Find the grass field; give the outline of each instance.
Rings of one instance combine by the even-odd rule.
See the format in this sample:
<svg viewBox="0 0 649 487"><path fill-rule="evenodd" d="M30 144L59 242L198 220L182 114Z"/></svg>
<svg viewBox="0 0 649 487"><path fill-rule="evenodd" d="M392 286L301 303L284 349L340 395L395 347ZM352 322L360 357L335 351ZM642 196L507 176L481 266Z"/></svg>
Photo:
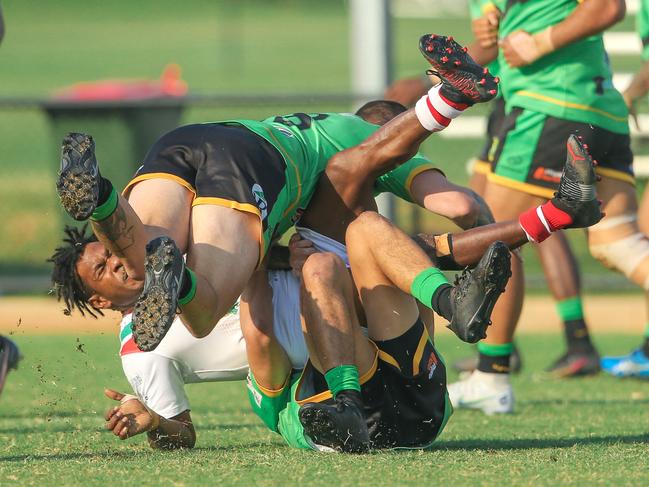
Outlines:
<svg viewBox="0 0 649 487"><path fill-rule="evenodd" d="M649 475L649 392L646 382L617 380L606 376L571 380L555 380L538 371L557 355L561 345L558 336L527 334L519 338L526 368L514 381L517 398L517 414L490 418L474 412L456 411L434 449L426 451L376 453L368 456L325 455L291 450L265 428L249 410L243 382L188 386L198 437L197 448L190 452L152 452L141 437L122 443L102 429L102 415L110 402L102 396L102 387L127 388L119 365L117 336L15 336L26 358L17 373L12 373L0 402L0 480L1 485L128 485L330 485L644 485ZM634 346L638 338L628 335L601 334L597 342L604 353L622 353ZM469 351L445 332L437 340L447 363Z"/></svg>

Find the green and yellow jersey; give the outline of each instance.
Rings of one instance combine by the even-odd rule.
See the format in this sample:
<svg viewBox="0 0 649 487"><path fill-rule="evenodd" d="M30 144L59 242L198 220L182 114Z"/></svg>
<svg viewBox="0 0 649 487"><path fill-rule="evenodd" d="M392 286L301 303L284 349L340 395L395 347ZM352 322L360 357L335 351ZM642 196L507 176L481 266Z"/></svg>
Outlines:
<svg viewBox="0 0 649 487"><path fill-rule="evenodd" d="M536 111L556 118L596 125L616 133L628 134L628 112L621 95L613 86L611 70L604 47L602 35L598 34L575 42L555 51L524 67L514 68L508 66L501 51L498 58L500 66L501 90L507 104L508 111L515 107ZM518 30L523 30L532 34L539 32L566 19L580 3L576 0L530 0L524 1L494 0L495 5L500 9L503 15L500 22L499 35L501 39Z"/></svg>
<svg viewBox="0 0 649 487"><path fill-rule="evenodd" d="M274 146L282 155L286 161L285 186L270 210L264 237L265 251L272 240L279 237L294 224L299 215L298 211L307 207L316 187L317 182L331 156L341 151L359 144L379 128L352 114L330 113L297 113L289 115L273 117L261 121L235 120L227 122L240 124L262 137ZM375 193L391 192L397 196L411 202L410 186L415 176L428 169L435 169L430 161L420 153L396 169L377 179Z"/></svg>

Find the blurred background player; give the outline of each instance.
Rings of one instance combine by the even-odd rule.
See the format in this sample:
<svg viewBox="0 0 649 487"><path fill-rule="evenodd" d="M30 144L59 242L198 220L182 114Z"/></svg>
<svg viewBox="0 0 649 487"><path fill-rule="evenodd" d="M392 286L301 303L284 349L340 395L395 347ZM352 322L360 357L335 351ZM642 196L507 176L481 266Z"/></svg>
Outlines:
<svg viewBox="0 0 649 487"><path fill-rule="evenodd" d="M564 327L567 351L548 367L547 371L563 377L597 373L599 369L599 356L590 339L583 312L578 265L564 232L557 232L541 245L533 245L539 254L546 279L556 303L556 308ZM471 0L469 4L474 42L469 45L469 53L480 64L487 66L492 74L499 75L499 61L494 55L498 40L498 29L501 13L490 0ZM460 371L472 371L477 368L484 373L493 371L494 361L502 363L503 354L509 354L511 372L517 372L521 366L520 355L514 344L509 342L507 333L498 339L490 329L491 336L478 345L479 357L457 361L454 365ZM487 139L473 166L469 186L483 197L488 174L491 172L491 160L497 141L497 135L505 117L505 102L501 94L494 100L487 124ZM430 83L428 77L417 77L399 80L386 91L386 98L395 100L405 104L412 104ZM495 324L502 320L507 322L518 321L522 304L522 294L510 293L501 298L493 316Z"/></svg>
<svg viewBox="0 0 649 487"><path fill-rule="evenodd" d="M18 362L22 357L16 344L8 338L0 335L0 393L2 392L6 379L8 371L17 369ZM1 45L5 32L5 26L3 18L2 7L0 3L0 43Z"/></svg>
<svg viewBox="0 0 649 487"><path fill-rule="evenodd" d="M635 75L629 85L623 93L624 100L629 110L630 114L637 124L637 117L635 105L638 100L646 96L649 91L649 0L641 0L640 7L636 17L636 27L643 46L642 52L643 66ZM643 342L641 346L627 355L621 356L602 357L602 369L606 372L621 377L649 377L649 318L644 333ZM649 234L649 192L645 189L638 213L638 222L640 230L645 234ZM647 314L649 317L649 296L647 302Z"/></svg>
<svg viewBox="0 0 649 487"><path fill-rule="evenodd" d="M621 271L635 283L645 288L649 285L649 256L644 249L649 247L649 241L638 229L636 219L637 208L626 107L620 94L613 88L610 69L600 33L624 17L625 3L617 0L587 0L581 3L570 0L511 3L503 1L494 2L501 12L499 27L499 49L494 45L493 54L497 52L507 115L498 134L498 142L492 149L492 171L487 178L485 197L497 220L508 217L522 209L539 203L553 194L559 173L557 165L567 153L560 141L572 132L578 132L599 164L598 172L602 179L597 188L599 196L604 201L606 218L588 231L589 250L596 259ZM481 396L488 393L491 378L477 372L468 379L449 387L449 392L459 404L476 407ZM512 264L513 275L509 291L521 294L524 286L521 262L514 260ZM501 340L513 336L516 320L496 321Z"/></svg>

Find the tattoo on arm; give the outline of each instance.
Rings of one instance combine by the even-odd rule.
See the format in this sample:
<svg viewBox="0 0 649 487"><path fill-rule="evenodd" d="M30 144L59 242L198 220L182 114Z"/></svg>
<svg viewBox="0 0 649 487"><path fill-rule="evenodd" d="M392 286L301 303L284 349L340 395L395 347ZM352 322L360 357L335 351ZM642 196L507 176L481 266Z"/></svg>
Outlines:
<svg viewBox="0 0 649 487"><path fill-rule="evenodd" d="M95 229L97 235L100 240L105 240L111 243L110 247L114 254L119 257L124 257L126 250L135 244L135 239L134 224L129 224L125 210L118 206L115 212L108 218L100 222L96 222Z"/></svg>

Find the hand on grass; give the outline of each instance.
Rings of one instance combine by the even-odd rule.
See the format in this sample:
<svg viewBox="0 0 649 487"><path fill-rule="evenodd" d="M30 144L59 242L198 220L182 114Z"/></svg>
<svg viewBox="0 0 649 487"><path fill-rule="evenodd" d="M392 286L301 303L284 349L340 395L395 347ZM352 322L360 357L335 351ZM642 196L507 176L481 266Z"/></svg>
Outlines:
<svg viewBox="0 0 649 487"><path fill-rule="evenodd" d="M111 389L105 389L103 394L110 399L120 402L120 404L108 410L105 416L107 430L111 430L113 434L123 440L141 433L156 429L159 423L159 418L156 413L149 410L137 397L130 395L126 395Z"/></svg>

